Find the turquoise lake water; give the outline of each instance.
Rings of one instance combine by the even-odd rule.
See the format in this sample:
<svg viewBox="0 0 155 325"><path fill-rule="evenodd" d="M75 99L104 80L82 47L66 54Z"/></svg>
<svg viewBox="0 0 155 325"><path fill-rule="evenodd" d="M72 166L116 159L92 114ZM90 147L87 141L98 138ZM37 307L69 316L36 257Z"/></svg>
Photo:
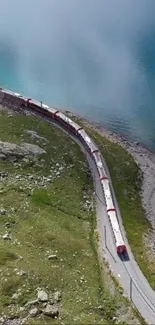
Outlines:
<svg viewBox="0 0 155 325"><path fill-rule="evenodd" d="M7 0L1 5L0 16L0 86L19 92L26 96L35 98L53 106L65 107L105 126L112 131L128 136L135 141L140 141L155 151L155 13L155 0L138 0L134 1L114 0L38 0L15 0L11 2Z"/></svg>

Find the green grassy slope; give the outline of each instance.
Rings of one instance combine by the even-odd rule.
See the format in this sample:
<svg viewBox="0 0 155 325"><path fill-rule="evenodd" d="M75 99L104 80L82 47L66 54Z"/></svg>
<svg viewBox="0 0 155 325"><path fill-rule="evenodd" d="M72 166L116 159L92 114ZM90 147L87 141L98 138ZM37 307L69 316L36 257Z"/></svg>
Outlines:
<svg viewBox="0 0 155 325"><path fill-rule="evenodd" d="M0 140L21 144L22 141L37 144L47 152L36 159L21 159L15 162L0 161L0 172L8 172L8 177L2 177L0 183L0 207L7 210L6 215L0 215L0 311L0 315L18 316L24 317L28 315L30 309L25 306L26 302L36 299L37 287L41 288L50 294L57 290L62 291L62 299L60 305L60 317L63 324L114 324L113 317L119 314L119 308L122 307L123 301L120 294L114 290L114 295L111 295L107 289L108 283L101 276L95 248L94 233L95 225L95 212L93 207L92 184L90 174L84 157L78 146L66 135L61 130L38 118L16 115L9 118L5 112L1 112L0 121ZM34 319L30 319L24 324L56 324L60 322L41 315ZM31 130L35 131L47 140L34 138L24 130ZM11 240L4 240L3 235L10 231ZM48 260L48 256L53 254L57 255L55 259ZM11 300L14 293L18 294L16 301ZM86 207L86 200L89 200L88 207ZM123 315L128 310L124 309Z"/></svg>

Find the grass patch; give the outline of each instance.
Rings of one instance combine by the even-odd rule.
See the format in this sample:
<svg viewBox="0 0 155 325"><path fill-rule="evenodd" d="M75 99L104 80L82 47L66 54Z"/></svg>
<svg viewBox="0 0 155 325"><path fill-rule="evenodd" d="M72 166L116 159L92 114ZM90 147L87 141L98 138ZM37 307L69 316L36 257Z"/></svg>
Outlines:
<svg viewBox="0 0 155 325"><path fill-rule="evenodd" d="M6 263L6 262L10 261L14 261L18 259L18 255L14 253L3 248L3 250L0 246L0 265L5 265Z"/></svg>
<svg viewBox="0 0 155 325"><path fill-rule="evenodd" d="M149 259L148 249L144 242L144 236L148 231L151 227L151 225L145 216L145 212L142 205L140 193L141 193L142 177L141 172L138 166L135 162L131 155L123 148L119 145L110 141L101 135L92 128L87 126L76 118L72 118L84 127L88 134L94 139L98 146L108 166L116 196L120 209L122 217L123 223L127 236L130 245L134 255L141 269L145 276L148 280L153 289L155 289L155 259Z"/></svg>

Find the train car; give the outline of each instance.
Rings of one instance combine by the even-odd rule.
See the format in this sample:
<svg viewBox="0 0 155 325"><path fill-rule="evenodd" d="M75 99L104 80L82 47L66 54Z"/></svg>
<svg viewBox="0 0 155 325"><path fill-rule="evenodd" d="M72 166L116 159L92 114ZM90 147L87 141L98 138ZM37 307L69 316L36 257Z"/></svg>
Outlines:
<svg viewBox="0 0 155 325"><path fill-rule="evenodd" d="M96 152L93 152L94 159L96 163L96 165L100 167L100 168L103 167L101 156L100 152L98 151L94 151Z"/></svg>
<svg viewBox="0 0 155 325"><path fill-rule="evenodd" d="M83 128L81 127L76 123L68 117L63 114L62 112L58 111L57 111L55 115L55 119L62 125L66 128L73 133L77 135L78 134L77 132Z"/></svg>
<svg viewBox="0 0 155 325"><path fill-rule="evenodd" d="M108 212L109 221L110 221L114 237L116 245L116 249L118 254L125 254L127 251L126 246L122 237L122 235L120 231L120 229L116 215L117 214L113 211L109 211L111 212Z"/></svg>
<svg viewBox="0 0 155 325"><path fill-rule="evenodd" d="M97 162L95 161L99 175L100 180L102 180L104 176L104 170L102 162L98 161L100 162Z"/></svg>
<svg viewBox="0 0 155 325"><path fill-rule="evenodd" d="M93 154L99 152L98 148L96 146L92 140L87 134L85 131L86 130L80 129L82 130L78 130L78 134L80 138L80 139L90 153L93 159L95 158Z"/></svg>
<svg viewBox="0 0 155 325"><path fill-rule="evenodd" d="M27 108L32 109L32 110L41 114L43 114L48 117L55 118L56 111L57 112L59 111L55 110L57 109L51 108L47 105L43 104L43 103L30 98L28 99L27 100Z"/></svg>
<svg viewBox="0 0 155 325"><path fill-rule="evenodd" d="M29 98L27 101L27 106L30 108L35 109L39 109L40 108L41 110L42 105L40 104L42 103L33 99Z"/></svg>
<svg viewBox="0 0 155 325"><path fill-rule="evenodd" d="M100 179L100 180L104 179L105 175L106 176L102 160L100 152L98 151L99 152L94 152L93 154L96 166L97 166L98 171Z"/></svg>
<svg viewBox="0 0 155 325"><path fill-rule="evenodd" d="M105 180L104 182L104 186L103 184L105 198L107 210L107 212L111 211L115 211L116 212L113 202L111 193L109 188L109 184L106 184Z"/></svg>
<svg viewBox="0 0 155 325"><path fill-rule="evenodd" d="M126 254L127 252L127 250L123 239L120 230L119 224L118 222L116 210L113 203L112 195L110 190L109 181L107 177L105 177L101 182L102 184L105 197L106 204L108 217L111 225L114 236L115 241L116 245L117 253L120 254Z"/></svg>

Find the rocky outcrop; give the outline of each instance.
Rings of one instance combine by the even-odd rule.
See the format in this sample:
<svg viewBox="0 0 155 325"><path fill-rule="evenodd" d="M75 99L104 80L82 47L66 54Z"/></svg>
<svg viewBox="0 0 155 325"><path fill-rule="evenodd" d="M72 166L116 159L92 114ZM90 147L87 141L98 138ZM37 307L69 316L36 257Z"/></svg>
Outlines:
<svg viewBox="0 0 155 325"><path fill-rule="evenodd" d="M15 143L4 142L0 141L0 159L3 160L8 159L10 160L11 158L15 160L18 158L22 158L28 156L37 156L46 153L46 151L37 145L32 144L28 143L24 143L24 141L21 145L13 144Z"/></svg>
<svg viewBox="0 0 155 325"><path fill-rule="evenodd" d="M25 130L24 132L29 135L30 135L32 139L42 140L43 141L47 143L49 142L46 138L42 137L41 136L37 134L38 133L32 130Z"/></svg>
<svg viewBox="0 0 155 325"><path fill-rule="evenodd" d="M3 316L5 317L0 317L0 325L20 325L25 324L25 321L38 316L43 315L47 316L51 318L58 318L59 316L59 309L62 296L60 291L56 291L53 293L49 293L39 288L37 290L37 299L33 300L27 302L23 307L19 306L19 302L18 300L21 295L22 295L20 289L18 289L16 293L13 294L12 299L12 303L18 305L19 310L20 310L26 314L26 318L11 317L11 319L5 315Z"/></svg>

